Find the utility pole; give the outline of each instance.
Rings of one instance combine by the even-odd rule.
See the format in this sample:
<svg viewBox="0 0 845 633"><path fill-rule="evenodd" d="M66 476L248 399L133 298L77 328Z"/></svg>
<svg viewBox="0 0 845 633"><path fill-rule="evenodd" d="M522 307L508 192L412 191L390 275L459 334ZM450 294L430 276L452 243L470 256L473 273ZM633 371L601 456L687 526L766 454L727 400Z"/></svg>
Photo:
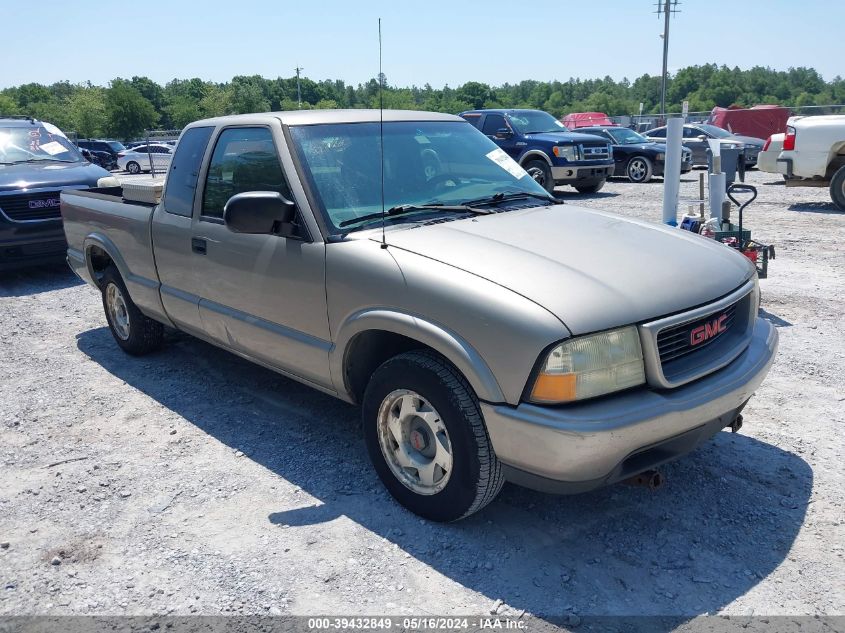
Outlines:
<svg viewBox="0 0 845 633"><path fill-rule="evenodd" d="M301 67L296 67L297 86L298 106L300 110L302 106L301 93L300 76L300 72L305 69Z"/></svg>
<svg viewBox="0 0 845 633"><path fill-rule="evenodd" d="M678 0L658 0L656 13L659 17L662 13L664 18L663 45L662 79L661 86L661 103L660 112L661 124L665 124L666 108L666 89L668 69L668 56L669 40L670 18L673 13L677 13Z"/></svg>

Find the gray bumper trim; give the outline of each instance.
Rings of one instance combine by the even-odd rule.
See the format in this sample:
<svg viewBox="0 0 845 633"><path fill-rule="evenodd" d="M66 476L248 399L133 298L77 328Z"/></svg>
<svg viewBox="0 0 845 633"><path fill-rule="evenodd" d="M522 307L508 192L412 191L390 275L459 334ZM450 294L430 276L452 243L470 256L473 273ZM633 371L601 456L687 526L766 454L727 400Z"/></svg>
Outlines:
<svg viewBox="0 0 845 633"><path fill-rule="evenodd" d="M768 321L757 318L749 347L727 367L679 388L660 391L640 389L583 403L557 407L544 407L523 403L516 407L482 403L482 410L496 455L507 467L554 481L586 485L586 489L610 481L622 462L634 454L701 427L703 432L728 424L763 381L774 359L779 335Z"/></svg>

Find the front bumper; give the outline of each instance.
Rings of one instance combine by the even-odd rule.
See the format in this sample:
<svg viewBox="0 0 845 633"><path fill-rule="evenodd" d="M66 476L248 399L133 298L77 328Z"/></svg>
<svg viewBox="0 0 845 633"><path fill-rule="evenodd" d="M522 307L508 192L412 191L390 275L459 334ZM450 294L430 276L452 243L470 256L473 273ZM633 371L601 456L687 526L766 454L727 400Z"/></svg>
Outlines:
<svg viewBox="0 0 845 633"><path fill-rule="evenodd" d="M61 220L26 223L11 222L4 218L0 218L0 270L7 270L47 263L62 261L67 247Z"/></svg>
<svg viewBox="0 0 845 633"><path fill-rule="evenodd" d="M582 492L621 480L687 453L731 423L765 378L773 362L778 343L778 333L768 321L757 317L749 347L729 365L705 377L678 388L660 391L641 389L582 403L558 407L544 407L525 403L515 406L482 403L482 410L493 446L509 480L528 487L552 492L567 493Z"/></svg>
<svg viewBox="0 0 845 633"><path fill-rule="evenodd" d="M551 166L553 180L558 184L570 184L578 182L595 182L606 179L613 175L614 165L590 166L566 165L568 166Z"/></svg>

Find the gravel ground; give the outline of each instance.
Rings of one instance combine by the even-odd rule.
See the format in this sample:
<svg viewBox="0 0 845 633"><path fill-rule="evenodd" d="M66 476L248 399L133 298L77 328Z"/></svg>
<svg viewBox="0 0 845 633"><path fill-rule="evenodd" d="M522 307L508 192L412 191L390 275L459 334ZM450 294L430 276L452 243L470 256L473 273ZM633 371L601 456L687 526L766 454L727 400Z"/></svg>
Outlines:
<svg viewBox="0 0 845 633"><path fill-rule="evenodd" d="M124 356L109 335L98 296L61 266L0 276L0 459L0 614L480 614L564 616L571 625L588 615L843 614L845 606L843 551L843 423L845 419L845 215L836 212L825 189L787 188L774 176L753 171L747 180L760 187L760 197L746 215L755 237L778 247L770 278L762 281L763 315L779 328L782 348L771 374L746 409L741 434L722 433L695 453L662 469L668 483L655 492L620 485L573 497L548 496L507 485L498 500L479 514L455 525L430 524L401 509L387 496L370 467L358 428L358 410L189 337L173 333L164 351L141 359ZM661 216L661 181L639 186L616 180L594 197L560 192L569 201L658 222ZM697 197L697 171L684 178L682 197ZM699 271L678 271L678 283L693 283Z"/></svg>

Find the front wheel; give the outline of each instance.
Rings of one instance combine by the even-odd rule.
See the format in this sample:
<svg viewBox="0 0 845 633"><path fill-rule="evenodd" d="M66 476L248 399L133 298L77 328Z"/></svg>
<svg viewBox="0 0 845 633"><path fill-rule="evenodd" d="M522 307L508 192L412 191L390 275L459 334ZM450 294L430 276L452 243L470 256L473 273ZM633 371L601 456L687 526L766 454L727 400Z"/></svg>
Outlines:
<svg viewBox="0 0 845 633"><path fill-rule="evenodd" d="M606 180L604 179L593 183L581 185L575 185L575 189L580 193L584 194L591 193L595 193L601 190L605 184Z"/></svg>
<svg viewBox="0 0 845 633"><path fill-rule="evenodd" d="M115 340L124 351L133 355L142 355L158 349L162 345L164 331L162 324L147 317L138 309L127 292L125 285L116 268L112 265L105 270L100 281L104 309L110 330Z"/></svg>
<svg viewBox="0 0 845 633"><path fill-rule="evenodd" d="M841 166L834 174L831 180L830 187L830 194L834 203L841 211L845 211L845 166Z"/></svg>
<svg viewBox="0 0 845 633"><path fill-rule="evenodd" d="M634 183L647 183L652 179L653 171L653 166L651 161L645 156L634 156L629 161L626 168L626 174L629 180Z"/></svg>
<svg viewBox="0 0 845 633"><path fill-rule="evenodd" d="M362 410L365 440L370 458L378 475L392 496L402 505L419 516L436 521L454 521L478 511L494 499L504 483L501 467L492 448L476 397L465 379L453 366L437 355L423 351L411 351L388 360L375 371L365 391Z"/></svg>
<svg viewBox="0 0 845 633"><path fill-rule="evenodd" d="M550 166L544 160L536 159L525 163L524 168L529 175L539 184L545 188L550 193L554 193L555 184L552 175Z"/></svg>
<svg viewBox="0 0 845 633"><path fill-rule="evenodd" d="M127 171L131 174L138 174L141 172L141 168L139 164L134 161L130 161L126 167Z"/></svg>

